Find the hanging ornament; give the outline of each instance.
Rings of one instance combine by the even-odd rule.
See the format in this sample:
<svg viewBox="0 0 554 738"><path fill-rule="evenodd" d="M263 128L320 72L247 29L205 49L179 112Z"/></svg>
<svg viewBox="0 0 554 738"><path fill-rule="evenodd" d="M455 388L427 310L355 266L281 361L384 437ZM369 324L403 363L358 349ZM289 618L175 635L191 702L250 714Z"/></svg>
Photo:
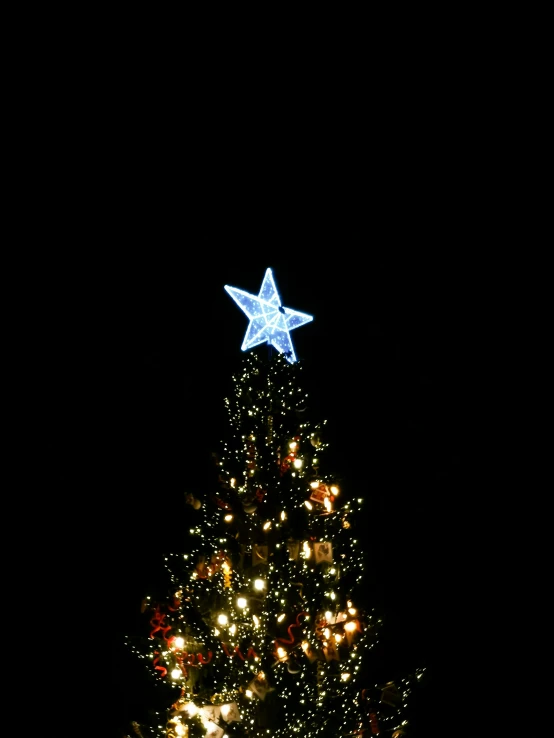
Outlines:
<svg viewBox="0 0 554 738"><path fill-rule="evenodd" d="M254 544L252 552L252 565L255 566L269 563L268 562L268 546L263 544Z"/></svg>
<svg viewBox="0 0 554 738"><path fill-rule="evenodd" d="M402 697L398 689L392 681L387 683L384 687L381 687L382 692L381 695L381 702L395 708L402 702Z"/></svg>
<svg viewBox="0 0 554 738"><path fill-rule="evenodd" d="M248 514L255 514L258 508L258 502L254 497L249 499L245 499L242 504L243 504L243 508L244 512Z"/></svg>
<svg viewBox="0 0 554 738"><path fill-rule="evenodd" d="M319 431L313 432L310 437L310 442L314 448L317 448L321 446L322 442L322 434Z"/></svg>
<svg viewBox="0 0 554 738"><path fill-rule="evenodd" d="M186 493L185 498L186 503L192 506L194 510L198 510L201 508L202 504L200 500L195 497L192 493Z"/></svg>
<svg viewBox="0 0 554 738"><path fill-rule="evenodd" d="M300 672L302 668L299 664L294 657L289 659L287 663L287 671L292 674L296 674Z"/></svg>

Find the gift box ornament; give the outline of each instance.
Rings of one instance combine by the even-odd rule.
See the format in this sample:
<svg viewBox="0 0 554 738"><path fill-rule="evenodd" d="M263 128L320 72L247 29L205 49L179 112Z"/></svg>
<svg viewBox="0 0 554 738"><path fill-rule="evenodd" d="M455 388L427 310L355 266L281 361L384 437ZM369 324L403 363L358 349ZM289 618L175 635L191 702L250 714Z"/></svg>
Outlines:
<svg viewBox="0 0 554 738"><path fill-rule="evenodd" d="M300 541L290 540L287 543L287 548L289 555L289 560L298 560L300 552Z"/></svg>
<svg viewBox="0 0 554 738"><path fill-rule="evenodd" d="M313 544L314 556L316 564L323 562L327 562L332 563L333 559L332 543L324 541L322 542L316 542Z"/></svg>
<svg viewBox="0 0 554 738"><path fill-rule="evenodd" d="M402 701L402 697L396 685L392 682L388 682L382 689L381 698L381 702L395 708L400 705Z"/></svg>
<svg viewBox="0 0 554 738"><path fill-rule="evenodd" d="M236 721L240 721L241 719L237 703L233 702L234 703L226 704L221 706L221 717L228 723Z"/></svg>
<svg viewBox="0 0 554 738"><path fill-rule="evenodd" d="M223 738L225 731L214 723L208 722L207 726L206 738Z"/></svg>
<svg viewBox="0 0 554 738"><path fill-rule="evenodd" d="M268 693L275 690L275 688L269 686L266 678L262 675L258 675L256 678L249 683L248 688L253 694L263 701Z"/></svg>
<svg viewBox="0 0 554 738"><path fill-rule="evenodd" d="M330 497L330 489L326 484L322 483L317 486L313 486L312 489L311 494L309 499L323 505L326 499Z"/></svg>

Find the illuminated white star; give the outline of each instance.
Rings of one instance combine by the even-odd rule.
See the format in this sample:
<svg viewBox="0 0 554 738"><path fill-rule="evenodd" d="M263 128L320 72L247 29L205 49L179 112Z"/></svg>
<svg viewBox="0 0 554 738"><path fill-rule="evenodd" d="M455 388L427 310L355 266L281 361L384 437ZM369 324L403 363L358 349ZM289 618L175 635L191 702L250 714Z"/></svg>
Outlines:
<svg viewBox="0 0 554 738"><path fill-rule="evenodd" d="M294 363L296 359L289 331L313 320L313 316L283 307L276 287L271 268L267 268L258 296L254 295L233 287L225 286L226 290L248 317L250 321L241 348L244 352L260 344L266 342L275 347L290 363Z"/></svg>

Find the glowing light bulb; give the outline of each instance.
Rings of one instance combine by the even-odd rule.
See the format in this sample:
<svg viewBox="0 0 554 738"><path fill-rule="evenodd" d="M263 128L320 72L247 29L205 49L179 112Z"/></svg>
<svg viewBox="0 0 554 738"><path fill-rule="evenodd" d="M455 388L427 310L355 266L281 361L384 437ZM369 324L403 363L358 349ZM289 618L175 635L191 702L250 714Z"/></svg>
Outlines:
<svg viewBox="0 0 554 738"><path fill-rule="evenodd" d="M261 579L256 579L254 582L254 586L256 590L261 591L264 589L265 585L265 581Z"/></svg>
<svg viewBox="0 0 554 738"><path fill-rule="evenodd" d="M246 608L247 604L247 602L246 598L242 597L239 597L237 600L237 606L242 609Z"/></svg>
<svg viewBox="0 0 554 738"><path fill-rule="evenodd" d="M259 627L259 620L257 616L255 615L253 615L253 618L254 624L256 628Z"/></svg>
<svg viewBox="0 0 554 738"><path fill-rule="evenodd" d="M264 531L265 530L268 530L271 526L272 525L271 521L266 521L263 526Z"/></svg>
<svg viewBox="0 0 554 738"><path fill-rule="evenodd" d="M335 635L335 639L336 643L340 643L340 642L342 639L342 635L340 633L336 633Z"/></svg>
<svg viewBox="0 0 554 738"><path fill-rule="evenodd" d="M180 637L176 637L174 641L174 646L178 649L182 649L184 646L184 640L183 638L179 636Z"/></svg>
<svg viewBox="0 0 554 738"><path fill-rule="evenodd" d="M309 558L311 555L311 550L308 542L306 540L303 544L303 550L305 558Z"/></svg>
<svg viewBox="0 0 554 738"><path fill-rule="evenodd" d="M294 460L293 464L296 469L298 469L302 468L303 464L303 463L302 459L298 459L298 458Z"/></svg>
<svg viewBox="0 0 554 738"><path fill-rule="evenodd" d="M298 443L294 441L293 441L289 443L289 447L291 451L295 451L297 449L298 445Z"/></svg>
<svg viewBox="0 0 554 738"><path fill-rule="evenodd" d="M332 485L330 488L330 490L333 496L338 496L340 491L338 487L336 485Z"/></svg>
<svg viewBox="0 0 554 738"><path fill-rule="evenodd" d="M304 503L305 506L310 510L314 509L313 508L312 503L311 505L310 501L306 500Z"/></svg>
<svg viewBox="0 0 554 738"><path fill-rule="evenodd" d="M348 613L351 615L355 615L357 611L356 608L351 607L348 609Z"/></svg>
<svg viewBox="0 0 554 738"><path fill-rule="evenodd" d="M228 523L232 521L233 519L233 515L229 514L227 515L225 515L224 520Z"/></svg>
<svg viewBox="0 0 554 738"><path fill-rule="evenodd" d="M357 625L354 621L350 621L345 624L344 627L345 630L351 633L357 629Z"/></svg>
<svg viewBox="0 0 554 738"><path fill-rule="evenodd" d="M325 638L329 639L331 636L331 632L329 628L325 628L324 633Z"/></svg>
<svg viewBox="0 0 554 738"><path fill-rule="evenodd" d="M231 706L229 705L222 705L220 710L222 715L224 719L226 718L231 708Z"/></svg>
<svg viewBox="0 0 554 738"><path fill-rule="evenodd" d="M179 669L176 668L171 671L171 678L175 680L179 679L182 675L182 673L180 669Z"/></svg>
<svg viewBox="0 0 554 738"><path fill-rule="evenodd" d="M278 647L277 650L277 654L279 658L280 659L284 659L287 657L287 653L286 650L281 647Z"/></svg>
<svg viewBox="0 0 554 738"><path fill-rule="evenodd" d="M320 483L319 481L313 481L310 483L310 487L314 489L316 489L318 486L319 488Z"/></svg>
<svg viewBox="0 0 554 738"><path fill-rule="evenodd" d="M286 512L284 511L282 511L280 515L281 520L284 521L286 518Z"/></svg>
<svg viewBox="0 0 554 738"><path fill-rule="evenodd" d="M223 626L228 624L228 619L227 615L223 614L219 614L221 615L218 615L218 623Z"/></svg>
<svg viewBox="0 0 554 738"><path fill-rule="evenodd" d="M277 618L277 621L280 622L287 616L283 613L284 614L280 614Z"/></svg>
<svg viewBox="0 0 554 738"><path fill-rule="evenodd" d="M236 633L237 627L236 629L236 624L233 624L229 629L230 634L233 635Z"/></svg>
<svg viewBox="0 0 554 738"><path fill-rule="evenodd" d="M253 694L253 692L251 690L247 689L245 693L248 698L252 698Z"/></svg>
<svg viewBox="0 0 554 738"><path fill-rule="evenodd" d="M351 677L352 676L348 673L342 673L341 675L341 679L344 681L348 681Z"/></svg>
<svg viewBox="0 0 554 738"><path fill-rule="evenodd" d="M324 505L327 511L331 511L331 503L328 497L327 496L324 500Z"/></svg>

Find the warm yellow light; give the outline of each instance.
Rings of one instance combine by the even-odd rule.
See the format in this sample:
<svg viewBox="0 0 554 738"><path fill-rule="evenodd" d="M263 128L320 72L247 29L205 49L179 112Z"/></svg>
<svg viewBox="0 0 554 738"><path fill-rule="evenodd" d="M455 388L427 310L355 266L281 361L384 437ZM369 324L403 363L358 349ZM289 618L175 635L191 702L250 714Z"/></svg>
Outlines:
<svg viewBox="0 0 554 738"><path fill-rule="evenodd" d="M306 500L304 503L306 507L310 510L314 508L310 502L311 501Z"/></svg>
<svg viewBox="0 0 554 738"><path fill-rule="evenodd" d="M242 609L246 608L247 604L247 602L246 598L242 597L239 597L237 600L237 606Z"/></svg>
<svg viewBox="0 0 554 738"><path fill-rule="evenodd" d="M221 714L225 720L231 708L231 705L227 705L222 705L221 708Z"/></svg>
<svg viewBox="0 0 554 738"><path fill-rule="evenodd" d="M277 650L277 654L280 659L282 659L286 658L287 654L286 650L281 647L278 647Z"/></svg>
<svg viewBox="0 0 554 738"><path fill-rule="evenodd" d="M297 449L298 445L298 443L294 441L293 441L289 443L289 448L292 450L290 451L294 451Z"/></svg>
<svg viewBox="0 0 554 738"><path fill-rule="evenodd" d="M285 511L282 511L280 515L281 520L284 521L286 519L286 515Z"/></svg>
<svg viewBox="0 0 554 738"><path fill-rule="evenodd" d="M228 619L227 615L223 614L219 614L221 615L218 615L218 623L223 626L228 624Z"/></svg>
<svg viewBox="0 0 554 738"><path fill-rule="evenodd" d="M287 616L283 613L284 614L280 614L277 618L277 621L280 622Z"/></svg>
<svg viewBox="0 0 554 738"><path fill-rule="evenodd" d="M255 615L253 615L253 619L256 629L259 625L259 620L257 616Z"/></svg>
<svg viewBox="0 0 554 738"><path fill-rule="evenodd" d="M227 515L225 515L224 520L228 523L232 521L233 519L233 515L229 514Z"/></svg>
<svg viewBox="0 0 554 738"><path fill-rule="evenodd" d="M308 642L307 641L303 641L301 645L302 648L304 652L307 652L309 650L310 646Z"/></svg>
<svg viewBox="0 0 554 738"><path fill-rule="evenodd" d="M349 621L351 622L347 622L344 626L344 629L349 632L354 632L357 628L357 624L353 621Z"/></svg>
<svg viewBox="0 0 554 738"><path fill-rule="evenodd" d="M310 483L310 487L314 489L318 487L319 487L320 483L319 481L313 481Z"/></svg>
<svg viewBox="0 0 554 738"><path fill-rule="evenodd" d="M328 497L327 496L324 500L324 505L327 511L331 511L331 503Z"/></svg>
<svg viewBox="0 0 554 738"><path fill-rule="evenodd" d="M330 611L326 611L324 615L326 620L329 621L332 619L333 615Z"/></svg>
<svg viewBox="0 0 554 738"><path fill-rule="evenodd" d="M236 484L236 480L235 478L231 478L230 481L230 485L233 489L234 488Z"/></svg>
<svg viewBox="0 0 554 738"><path fill-rule="evenodd" d="M265 530L268 530L271 526L272 525L271 521L266 521L263 526L264 531Z"/></svg>
<svg viewBox="0 0 554 738"><path fill-rule="evenodd" d="M306 540L303 544L303 548L304 554L306 558L309 558L311 554L311 550L308 542Z"/></svg>
<svg viewBox="0 0 554 738"><path fill-rule="evenodd" d="M342 673L341 675L341 679L344 681L346 681L350 679L351 677L352 676L348 673Z"/></svg>
<svg viewBox="0 0 554 738"><path fill-rule="evenodd" d="M325 638L329 639L331 636L331 632L329 628L325 628L324 633Z"/></svg>
<svg viewBox="0 0 554 738"><path fill-rule="evenodd" d="M251 690L247 689L245 693L248 698L252 698L253 694L253 692Z"/></svg>
<svg viewBox="0 0 554 738"><path fill-rule="evenodd" d="M176 668L171 671L171 675L172 679L176 680L180 678L182 675L182 673L180 669L179 669Z"/></svg>
<svg viewBox="0 0 554 738"><path fill-rule="evenodd" d="M342 635L340 633L336 633L335 635L335 639L336 643L340 643L340 642L342 639Z"/></svg>
<svg viewBox="0 0 554 738"><path fill-rule="evenodd" d="M303 463L302 459L295 459L293 463L294 467L298 469L299 469L302 467Z"/></svg>
<svg viewBox="0 0 554 738"><path fill-rule="evenodd" d="M261 579L256 579L254 582L254 586L256 590L261 591L264 589L265 585L265 581Z"/></svg>
<svg viewBox="0 0 554 738"><path fill-rule="evenodd" d="M175 724L175 733L180 736L186 736L187 732L187 728L180 723Z"/></svg>
<svg viewBox="0 0 554 738"><path fill-rule="evenodd" d="M336 485L332 485L330 488L330 490L333 496L338 496L340 491L338 487Z"/></svg>
<svg viewBox="0 0 554 738"><path fill-rule="evenodd" d="M232 624L230 628L229 629L230 634L233 635L235 634L237 629L236 624Z"/></svg>
<svg viewBox="0 0 554 738"><path fill-rule="evenodd" d="M356 608L351 607L348 609L348 613L351 615L355 615L357 611Z"/></svg>
<svg viewBox="0 0 554 738"><path fill-rule="evenodd" d="M174 641L174 646L178 649L182 649L184 646L184 640L183 638L179 636L180 637L176 637Z"/></svg>

